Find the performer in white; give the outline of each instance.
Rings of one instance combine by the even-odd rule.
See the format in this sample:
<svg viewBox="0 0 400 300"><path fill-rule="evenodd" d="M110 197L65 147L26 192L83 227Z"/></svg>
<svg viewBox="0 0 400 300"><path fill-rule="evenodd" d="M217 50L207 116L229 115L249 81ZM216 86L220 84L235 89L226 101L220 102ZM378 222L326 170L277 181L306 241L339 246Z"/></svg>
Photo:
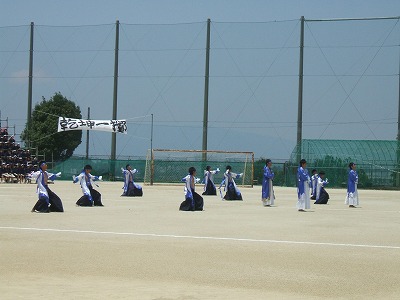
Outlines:
<svg viewBox="0 0 400 300"><path fill-rule="evenodd" d="M124 184L123 188L124 192L123 192L122 196L142 196L143 192L142 187L134 182L134 174L138 173L138 172L137 168L132 170L131 166L127 163L126 168L127 169L121 168L121 170L124 176Z"/></svg>
<svg viewBox="0 0 400 300"><path fill-rule="evenodd" d="M327 177L325 180L325 173L324 171L320 171L318 175L315 193L315 200L314 204L327 204L327 203L329 199L329 194L326 192L325 187L328 183L329 183Z"/></svg>
<svg viewBox="0 0 400 300"><path fill-rule="evenodd" d="M238 174L233 172L231 172L232 168L229 164L226 168L226 172L224 174L224 178L219 187L221 194L221 188L224 184L224 191L226 191L226 193L223 199L228 200L243 200L242 197L240 190L238 189L234 179L235 178L237 179L244 175L243 174L243 173ZM222 198L222 193L221 196Z"/></svg>
<svg viewBox="0 0 400 300"><path fill-rule="evenodd" d="M73 183L80 183L82 189L83 195L76 203L76 205L81 206L103 206L101 199L101 195L98 191L94 189L92 185L94 181L102 180L102 176L95 176L90 173L92 169L91 165L86 165L81 173L77 176L73 175Z"/></svg>
<svg viewBox="0 0 400 300"><path fill-rule="evenodd" d="M310 189L309 188L310 179L307 168L306 167L307 164L305 159L301 159L297 174L297 188L298 196L297 207L298 211L300 211L304 212L305 210L310 208L310 198L309 193Z"/></svg>
<svg viewBox="0 0 400 300"><path fill-rule="evenodd" d="M37 188L38 200L34 206L31 211L36 212L47 213L51 211L54 212L62 212L64 211L62 202L60 198L53 192L49 189L48 184L48 180L55 180L56 178L61 176L61 172L55 174L47 172L47 164L44 160L39 163L39 170L32 173L31 178L32 180L36 180Z"/></svg>
<svg viewBox="0 0 400 300"><path fill-rule="evenodd" d="M200 181L200 179L195 177L196 175L196 170L194 167L190 167L188 171L189 171L189 174L183 178L182 177L182 182L185 182L184 195L185 193L185 199L181 204L179 209L183 211L202 211L203 209L204 203L203 199L199 194L195 192L195 183Z"/></svg>
<svg viewBox="0 0 400 300"><path fill-rule="evenodd" d="M359 203L358 192L357 188L358 182L358 175L356 169L356 164L352 162L349 165L348 182L347 189L347 193L345 201L345 204L349 205L350 208L355 208Z"/></svg>
<svg viewBox="0 0 400 300"><path fill-rule="evenodd" d="M312 170L311 183L311 198L312 200L316 200L316 190L318 182L319 175L318 174L316 169L314 169Z"/></svg>
<svg viewBox="0 0 400 300"><path fill-rule="evenodd" d="M266 165L264 166L264 170L262 186L262 200L263 204L265 207L269 207L274 204L275 197L273 188L273 184L274 174L271 168L273 162L269 159L266 160Z"/></svg>
<svg viewBox="0 0 400 300"><path fill-rule="evenodd" d="M220 169L218 168L215 170L211 170L211 166L207 166L205 171L204 172L204 193L203 191L202 195L216 195L216 188L214 183L213 176L214 175L219 173Z"/></svg>

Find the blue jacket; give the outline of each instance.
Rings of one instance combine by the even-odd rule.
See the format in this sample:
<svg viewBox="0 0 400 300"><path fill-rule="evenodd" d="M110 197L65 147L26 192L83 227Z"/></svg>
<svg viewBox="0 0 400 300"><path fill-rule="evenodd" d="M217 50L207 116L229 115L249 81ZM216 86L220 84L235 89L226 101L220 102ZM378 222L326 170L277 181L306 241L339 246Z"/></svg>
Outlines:
<svg viewBox="0 0 400 300"><path fill-rule="evenodd" d="M354 170L350 170L348 175L348 179L347 192L350 193L354 193L356 189L356 185L358 184L358 175L356 171Z"/></svg>

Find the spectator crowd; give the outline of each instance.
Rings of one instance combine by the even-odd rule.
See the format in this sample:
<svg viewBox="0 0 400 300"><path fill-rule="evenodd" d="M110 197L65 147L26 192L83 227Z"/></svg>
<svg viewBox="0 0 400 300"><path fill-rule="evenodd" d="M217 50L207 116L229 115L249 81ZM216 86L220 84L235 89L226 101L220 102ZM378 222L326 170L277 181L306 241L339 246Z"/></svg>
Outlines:
<svg viewBox="0 0 400 300"><path fill-rule="evenodd" d="M37 158L31 154L29 149L22 149L19 143L16 143L15 139L13 135L9 135L7 128L0 128L0 182L11 183L26 183L30 182L30 176L29 176L32 172L37 170Z"/></svg>

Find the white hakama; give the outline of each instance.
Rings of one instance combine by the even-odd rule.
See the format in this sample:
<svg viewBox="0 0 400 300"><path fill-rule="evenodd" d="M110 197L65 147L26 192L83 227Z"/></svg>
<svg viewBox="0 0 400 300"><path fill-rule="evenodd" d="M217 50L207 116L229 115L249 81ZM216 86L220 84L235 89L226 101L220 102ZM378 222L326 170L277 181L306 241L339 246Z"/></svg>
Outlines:
<svg viewBox="0 0 400 300"><path fill-rule="evenodd" d="M267 198L262 198L263 205L265 206L269 206L274 205L275 196L274 195L273 184L272 180L268 180L269 190L269 197Z"/></svg>
<svg viewBox="0 0 400 300"><path fill-rule="evenodd" d="M298 210L310 209L310 196L309 194L310 190L308 181L305 181L301 183L304 184L303 193L299 193L298 198L297 204L296 206Z"/></svg>
<svg viewBox="0 0 400 300"><path fill-rule="evenodd" d="M358 192L357 187L357 183L355 186L355 191L353 192L347 192L347 194L345 200L345 204L348 205L358 206L359 204Z"/></svg>

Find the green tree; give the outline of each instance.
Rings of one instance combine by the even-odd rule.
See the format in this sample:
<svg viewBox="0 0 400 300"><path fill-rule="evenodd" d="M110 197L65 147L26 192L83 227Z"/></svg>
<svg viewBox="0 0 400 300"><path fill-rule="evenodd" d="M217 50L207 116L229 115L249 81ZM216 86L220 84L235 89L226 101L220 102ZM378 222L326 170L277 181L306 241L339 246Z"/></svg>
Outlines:
<svg viewBox="0 0 400 300"><path fill-rule="evenodd" d="M41 102L35 105L32 115L30 127L27 125L21 134L21 138L25 143L27 145L38 148L41 153L44 153L46 158L53 158L55 161L64 160L70 157L81 142L82 135L82 131L75 131L61 132L57 133L58 121L58 116L74 118L80 118L82 117L80 108L73 101L69 100L59 92L48 100L43 97Z"/></svg>

